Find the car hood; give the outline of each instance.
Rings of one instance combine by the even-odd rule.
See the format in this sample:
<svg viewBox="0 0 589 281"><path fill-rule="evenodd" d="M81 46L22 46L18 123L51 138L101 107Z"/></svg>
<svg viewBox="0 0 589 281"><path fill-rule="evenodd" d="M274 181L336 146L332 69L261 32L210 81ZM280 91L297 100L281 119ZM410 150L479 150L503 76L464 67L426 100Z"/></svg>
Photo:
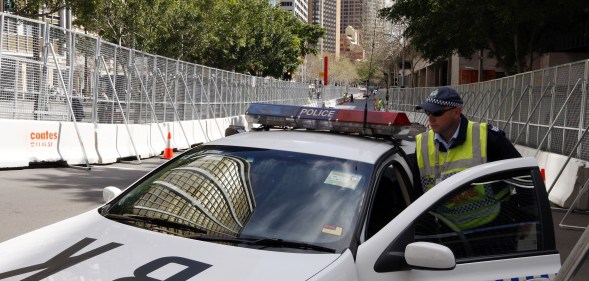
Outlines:
<svg viewBox="0 0 589 281"><path fill-rule="evenodd" d="M89 281L124 280L183 280L306 280L320 271L338 258L340 254L287 253L252 249L194 240L154 232L108 220L100 215L96 209L88 212L7 241L0 244L0 280L21 280L30 276L32 280L80 280ZM125 279L132 276L139 279Z"/></svg>

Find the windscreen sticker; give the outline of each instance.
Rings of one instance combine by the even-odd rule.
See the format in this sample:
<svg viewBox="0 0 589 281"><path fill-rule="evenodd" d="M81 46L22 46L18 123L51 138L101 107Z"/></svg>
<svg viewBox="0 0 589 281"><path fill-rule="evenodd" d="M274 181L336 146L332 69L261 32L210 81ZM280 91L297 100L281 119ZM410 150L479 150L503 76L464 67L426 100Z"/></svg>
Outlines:
<svg viewBox="0 0 589 281"><path fill-rule="evenodd" d="M362 177L363 176L359 175L348 173L333 171L332 170L323 183L342 187L346 188L355 189Z"/></svg>
<svg viewBox="0 0 589 281"><path fill-rule="evenodd" d="M322 233L327 234L338 236L341 236L343 231L342 227L329 225L328 226L327 224L323 226Z"/></svg>

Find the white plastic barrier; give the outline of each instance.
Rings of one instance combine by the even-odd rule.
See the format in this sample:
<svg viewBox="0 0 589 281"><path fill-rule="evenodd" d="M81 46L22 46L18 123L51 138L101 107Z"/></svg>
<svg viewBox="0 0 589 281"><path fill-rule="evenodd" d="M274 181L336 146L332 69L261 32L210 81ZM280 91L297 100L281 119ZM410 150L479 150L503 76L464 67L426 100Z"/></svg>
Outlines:
<svg viewBox="0 0 589 281"><path fill-rule="evenodd" d="M96 141L96 147L97 153L99 157L98 164L107 164L116 162L121 157L117 149L117 125L107 124L97 124L95 129Z"/></svg>
<svg viewBox="0 0 589 281"><path fill-rule="evenodd" d="M129 129L131 133L137 152L141 158L148 158L152 156L152 151L150 147L150 126L146 124L129 124Z"/></svg>
<svg viewBox="0 0 589 281"><path fill-rule="evenodd" d="M80 138L79 139L73 122L60 122L60 128L58 146L58 151L64 161L71 165L75 165L86 164L86 156L89 164L93 164L98 163L99 158L96 150L96 146L94 124L88 123L77 123L78 130ZM82 144L80 143L80 139L82 140L84 150L82 150Z"/></svg>
<svg viewBox="0 0 589 281"><path fill-rule="evenodd" d="M0 150L2 157L0 157L0 168L24 167L29 165L29 162L53 162L63 160L57 150L59 135L59 122L43 121L17 120L4 120L0 119L0 130L5 133L1 141Z"/></svg>
<svg viewBox="0 0 589 281"><path fill-rule="evenodd" d="M193 122L189 121L174 122L174 129L175 135L174 133L176 148L181 149L187 149L191 147L191 145L195 143L193 136L193 132L194 130L193 126Z"/></svg>
<svg viewBox="0 0 589 281"><path fill-rule="evenodd" d="M129 133L127 130L125 125L117 125L117 150L121 158L130 157L135 157L138 155L142 158L146 158L150 157L149 139L150 135L149 130L149 125L137 124L129 124Z"/></svg>
<svg viewBox="0 0 589 281"><path fill-rule="evenodd" d="M157 123L153 123L149 125L150 127L150 145L151 151L153 156L161 155L166 147L166 143L168 131L167 130L166 124Z"/></svg>
<svg viewBox="0 0 589 281"><path fill-rule="evenodd" d="M549 200L558 206L565 208L569 208L587 180L587 173L589 170L589 162L573 158L569 162L556 182L549 195ZM552 186L568 157L563 155L548 152L540 151L536 157L540 169L544 169L546 189L548 189ZM516 147L522 156L534 157L537 149L516 145ZM580 209L589 209L587 202L589 193L585 193L575 208Z"/></svg>
<svg viewBox="0 0 589 281"><path fill-rule="evenodd" d="M207 134L209 140L215 140L224 137L225 128L229 126L228 125L226 119L227 118L219 118L217 119L208 119L204 120L206 125L205 131Z"/></svg>
<svg viewBox="0 0 589 281"><path fill-rule="evenodd" d="M205 126L206 122L203 120L194 120L196 121L192 121L194 129L193 132L195 143L205 143L209 141L211 141L210 140L206 134Z"/></svg>

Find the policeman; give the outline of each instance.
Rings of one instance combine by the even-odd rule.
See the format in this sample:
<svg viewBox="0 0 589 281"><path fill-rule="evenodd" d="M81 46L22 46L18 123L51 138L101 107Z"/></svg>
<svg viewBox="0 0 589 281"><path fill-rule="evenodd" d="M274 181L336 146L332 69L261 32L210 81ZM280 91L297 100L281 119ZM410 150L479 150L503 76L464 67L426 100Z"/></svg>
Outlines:
<svg viewBox="0 0 589 281"><path fill-rule="evenodd" d="M416 137L416 164L413 168L414 182L419 192L425 192L441 181L457 173L470 167L488 162L512 158L521 157L519 153L501 130L494 126L484 123L478 123L470 121L462 114L463 101L458 93L450 87L442 87L433 91L423 103L416 107L417 111L423 109L428 116L430 129ZM479 227L487 226L497 218L502 216L501 204L509 200L510 190L504 187L495 188L490 185L477 185L451 199L437 210L439 214L447 222L451 223L454 230L462 231ZM508 247L514 247L515 241L510 241Z"/></svg>
<svg viewBox="0 0 589 281"><path fill-rule="evenodd" d="M448 177L470 167L488 162L512 158L522 157L512 144L498 128L485 123L476 123L468 120L462 113L463 101L458 93L450 87L442 87L433 91L425 101L415 108L419 110L423 109L428 116L430 130L417 136L416 141L416 151L415 155L418 171L419 178L414 181L424 191L431 189L434 185Z"/></svg>

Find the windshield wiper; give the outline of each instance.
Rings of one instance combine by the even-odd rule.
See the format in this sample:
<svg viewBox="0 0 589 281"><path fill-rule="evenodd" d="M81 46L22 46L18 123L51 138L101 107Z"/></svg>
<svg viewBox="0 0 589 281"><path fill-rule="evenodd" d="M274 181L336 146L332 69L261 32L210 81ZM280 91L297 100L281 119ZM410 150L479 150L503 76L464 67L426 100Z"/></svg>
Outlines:
<svg viewBox="0 0 589 281"><path fill-rule="evenodd" d="M188 238L205 241L224 242L236 243L241 244L252 245L256 245L268 247L287 248L291 248L313 250L322 252L335 253L337 250L325 247L307 243L294 241L290 241L277 238L240 238L224 237L208 235L194 235L192 236L185 236Z"/></svg>
<svg viewBox="0 0 589 281"><path fill-rule="evenodd" d="M206 230L201 229L180 223L174 222L159 218L153 218L147 217L131 214L125 214L123 215L107 213L103 217L117 221L127 221L140 222L147 223L159 226L172 228L185 230L198 233L206 233Z"/></svg>

